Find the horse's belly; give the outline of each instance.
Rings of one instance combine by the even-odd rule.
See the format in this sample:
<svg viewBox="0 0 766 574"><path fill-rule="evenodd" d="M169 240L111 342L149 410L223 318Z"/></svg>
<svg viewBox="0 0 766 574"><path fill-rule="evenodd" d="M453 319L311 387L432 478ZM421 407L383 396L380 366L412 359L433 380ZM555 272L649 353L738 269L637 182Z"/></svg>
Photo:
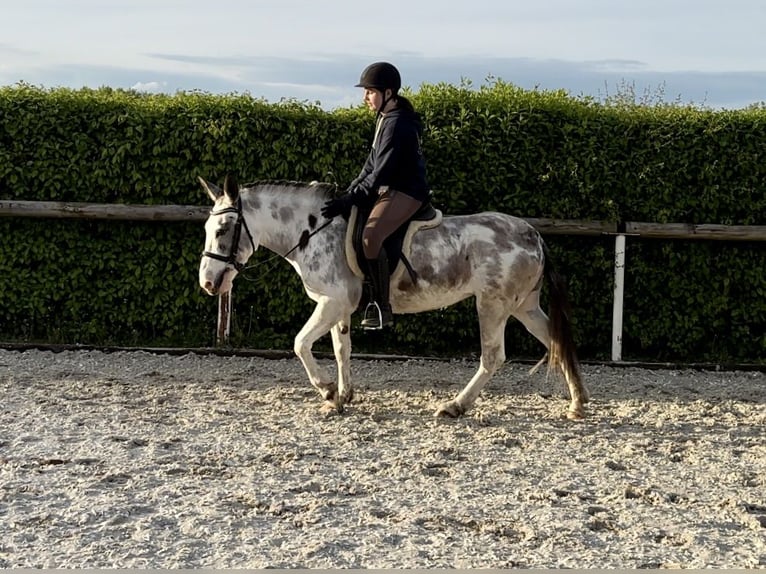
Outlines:
<svg viewBox="0 0 766 574"><path fill-rule="evenodd" d="M453 305L473 295L470 290L457 290L447 291L435 289L425 289L409 290L404 292L393 289L391 293L391 303L393 312L399 314L415 313L439 309Z"/></svg>

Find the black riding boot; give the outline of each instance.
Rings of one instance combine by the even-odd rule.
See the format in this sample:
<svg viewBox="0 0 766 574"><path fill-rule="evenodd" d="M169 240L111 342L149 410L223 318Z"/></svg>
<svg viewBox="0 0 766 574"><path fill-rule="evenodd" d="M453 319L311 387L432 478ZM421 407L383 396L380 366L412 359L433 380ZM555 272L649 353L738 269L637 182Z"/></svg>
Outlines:
<svg viewBox="0 0 766 574"><path fill-rule="evenodd" d="M364 329L381 329L393 323L393 315L389 300L389 293L390 279L387 255L385 250L381 249L379 256L375 259L367 259L369 271L374 293L374 300L367 305L361 325Z"/></svg>

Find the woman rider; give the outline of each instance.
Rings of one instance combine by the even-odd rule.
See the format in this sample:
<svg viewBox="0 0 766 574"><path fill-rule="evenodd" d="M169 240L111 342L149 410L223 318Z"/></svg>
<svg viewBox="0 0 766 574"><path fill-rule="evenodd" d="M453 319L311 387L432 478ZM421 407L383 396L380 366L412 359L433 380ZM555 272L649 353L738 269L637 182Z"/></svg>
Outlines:
<svg viewBox="0 0 766 574"><path fill-rule="evenodd" d="M393 323L393 316L389 300L389 263L383 243L385 239L417 212L429 196L424 155L421 148L422 124L410 101L397 93L401 87L401 75L391 63L377 62L365 68L356 87L364 88L364 101L376 114L376 129L371 151L360 173L343 195L326 203L320 212L328 219L345 212L353 205L372 208L362 235L364 256L366 260L377 306L367 307L374 312L366 313L361 325L368 329L380 329Z"/></svg>

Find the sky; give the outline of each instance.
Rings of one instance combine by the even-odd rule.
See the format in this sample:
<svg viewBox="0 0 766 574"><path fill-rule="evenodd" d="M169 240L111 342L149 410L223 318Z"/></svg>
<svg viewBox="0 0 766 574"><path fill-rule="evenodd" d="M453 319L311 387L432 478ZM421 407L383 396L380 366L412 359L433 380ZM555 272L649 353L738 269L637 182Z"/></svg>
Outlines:
<svg viewBox="0 0 766 574"><path fill-rule="evenodd" d="M640 102L676 102L716 109L735 109L766 101L766 0L134 0L0 0L0 86L24 83L50 88L112 87L166 93L195 90L212 93L244 93L271 101L290 99L319 103L325 109L359 105L362 89L353 87L366 64L385 59L401 70L404 85L416 92L423 83L459 84L469 80L476 88L494 77L527 89L564 90L576 97L589 96L600 100L627 92Z"/></svg>

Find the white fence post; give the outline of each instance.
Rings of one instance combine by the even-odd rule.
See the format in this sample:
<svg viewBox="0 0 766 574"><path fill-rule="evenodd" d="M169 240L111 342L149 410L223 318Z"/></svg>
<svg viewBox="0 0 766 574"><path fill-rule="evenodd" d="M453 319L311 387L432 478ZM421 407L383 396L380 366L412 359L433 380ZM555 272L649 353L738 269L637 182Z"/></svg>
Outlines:
<svg viewBox="0 0 766 574"><path fill-rule="evenodd" d="M614 288L613 311L612 344L612 351L611 355L612 361L622 361L622 339L623 317L624 282L626 239L625 234L617 234L615 242L615 266L614 275L615 279Z"/></svg>

